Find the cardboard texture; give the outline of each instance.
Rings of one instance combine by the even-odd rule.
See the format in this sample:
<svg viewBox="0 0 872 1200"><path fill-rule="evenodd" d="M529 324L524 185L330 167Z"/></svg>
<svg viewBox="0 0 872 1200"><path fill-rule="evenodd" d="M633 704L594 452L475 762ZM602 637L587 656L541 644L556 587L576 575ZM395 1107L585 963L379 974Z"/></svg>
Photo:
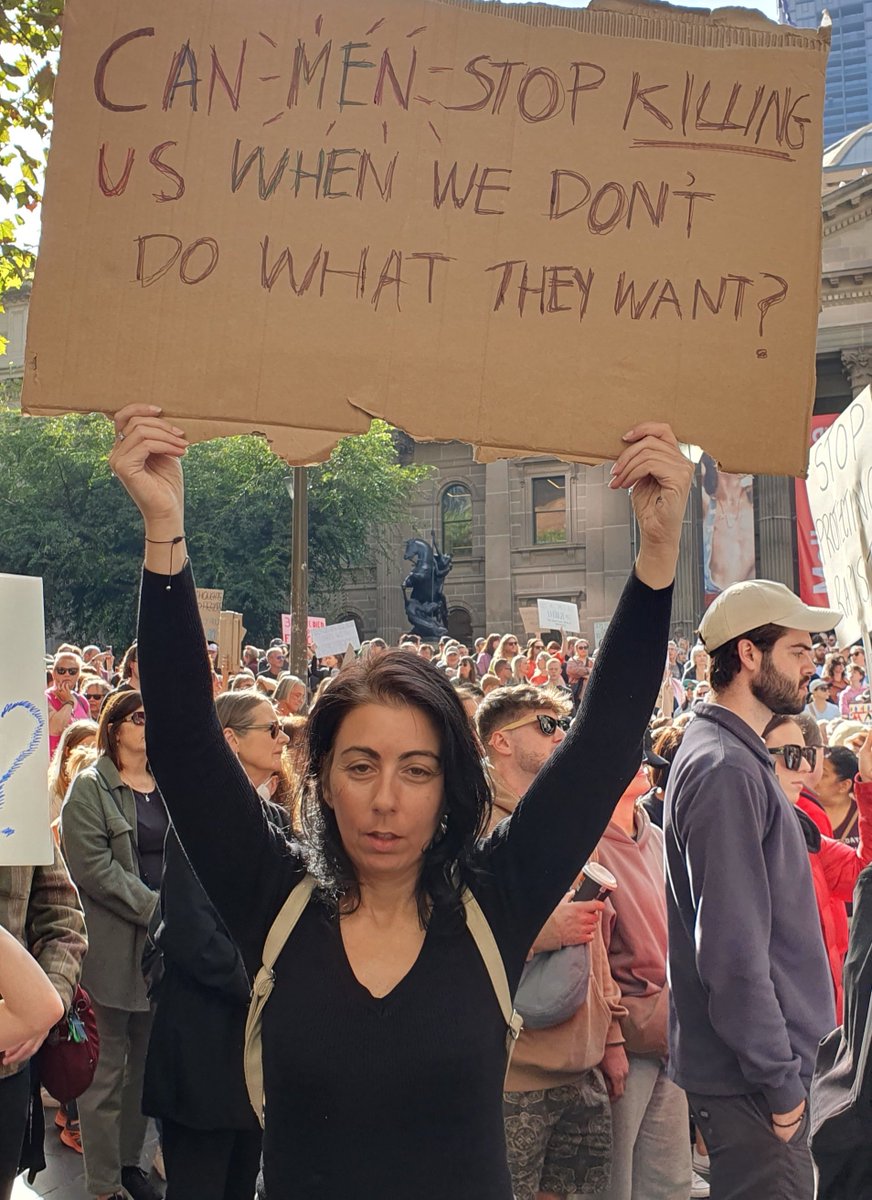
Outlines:
<svg viewBox="0 0 872 1200"><path fill-rule="evenodd" d="M540 628L538 606L523 606L519 608L519 613L525 634L532 636L538 635Z"/></svg>
<svg viewBox="0 0 872 1200"><path fill-rule="evenodd" d="M204 632L207 642L218 642L220 616L223 604L224 594L223 589L196 588L198 608Z"/></svg>
<svg viewBox="0 0 872 1200"><path fill-rule="evenodd" d="M869 635L872 628L872 567L869 562L872 551L872 388L867 387L820 437L812 448L807 490L830 606L845 614L836 631L841 646Z"/></svg>
<svg viewBox="0 0 872 1200"><path fill-rule="evenodd" d="M484 459L534 452L593 462L620 452L620 435L644 418L669 420L681 439L701 445L729 471L802 474L807 461L819 288L821 119L829 34L779 26L747 10L693 10L602 0L583 10L442 0L262 0L256 7L225 0L68 0L38 266L30 311L23 404L27 412L112 411L130 401L158 403L196 439L259 430L292 463L322 460L341 436L363 431L377 414L420 439L464 440ZM756 436L777 424L778 438Z"/></svg>
<svg viewBox="0 0 872 1200"><path fill-rule="evenodd" d="M51 834L47 777L49 736L44 663L45 646L42 579L38 578L0 574L0 676L0 866L46 865L53 861L53 843Z"/></svg>
<svg viewBox="0 0 872 1200"><path fill-rule="evenodd" d="M242 644L246 631L243 623L243 614L231 611L223 611L219 614L218 649L218 669L225 677L236 672L240 663Z"/></svg>

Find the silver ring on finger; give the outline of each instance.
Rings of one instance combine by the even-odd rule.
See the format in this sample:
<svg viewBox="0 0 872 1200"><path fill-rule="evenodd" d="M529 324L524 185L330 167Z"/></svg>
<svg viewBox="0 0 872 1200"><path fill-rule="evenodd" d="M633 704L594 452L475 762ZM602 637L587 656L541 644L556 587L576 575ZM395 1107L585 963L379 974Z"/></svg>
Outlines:
<svg viewBox="0 0 872 1200"><path fill-rule="evenodd" d="M117 435L116 441L120 443L124 441L126 436L123 432L119 432Z"/></svg>

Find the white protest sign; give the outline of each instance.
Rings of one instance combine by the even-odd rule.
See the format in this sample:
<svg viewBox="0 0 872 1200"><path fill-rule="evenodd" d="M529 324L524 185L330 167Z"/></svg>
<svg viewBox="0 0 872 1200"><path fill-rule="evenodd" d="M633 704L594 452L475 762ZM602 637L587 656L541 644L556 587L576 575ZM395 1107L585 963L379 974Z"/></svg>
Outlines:
<svg viewBox="0 0 872 1200"><path fill-rule="evenodd" d="M45 865L53 862L53 847L50 827L47 777L48 763L48 724L44 660L45 648L42 579L0 574L0 661L4 665L0 677L0 866Z"/></svg>
<svg viewBox="0 0 872 1200"><path fill-rule="evenodd" d="M218 642L220 616L223 606L224 596L224 589L197 588L196 591L198 607L204 632L207 642Z"/></svg>
<svg viewBox="0 0 872 1200"><path fill-rule="evenodd" d="M594 632L594 645L598 649L604 638L610 622L609 620L603 620L593 622Z"/></svg>
<svg viewBox="0 0 872 1200"><path fill-rule="evenodd" d="M580 632L580 625L578 607L573 603L547 599L539 599L537 603L540 629L547 630L561 630L574 633Z"/></svg>
<svg viewBox="0 0 872 1200"><path fill-rule="evenodd" d="M872 389L867 387L817 441L812 450L807 485L808 497L831 607L845 614L837 632L841 645L855 640L872 630L872 571L870 567L870 545L872 541Z"/></svg>
<svg viewBox="0 0 872 1200"><path fill-rule="evenodd" d="M356 626L353 620L336 624L313 629L310 636L315 646L318 657L322 658L329 655L340 656L346 652L349 646L356 650L361 646Z"/></svg>

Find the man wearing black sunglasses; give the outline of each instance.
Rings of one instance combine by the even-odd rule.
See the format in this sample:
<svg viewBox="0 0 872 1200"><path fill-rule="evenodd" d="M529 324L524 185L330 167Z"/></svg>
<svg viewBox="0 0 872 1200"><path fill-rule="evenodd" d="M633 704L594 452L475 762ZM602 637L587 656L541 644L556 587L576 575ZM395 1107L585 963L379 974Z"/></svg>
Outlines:
<svg viewBox="0 0 872 1200"><path fill-rule="evenodd" d="M600 1067L607 1055L623 1041L618 1018L622 1011L619 988L612 979L600 924L602 901L574 902L569 892L542 929L532 949L533 955L586 944L590 969L587 1001L569 1018L551 1027L524 1030L516 1046L504 1093L506 1139L515 1195L563 1197L573 1193L601 1191L607 1180L611 1162L609 1097ZM477 732L485 749L494 802L491 829L512 813L542 767L564 739L571 723L572 703L565 689L524 685L490 691L476 712Z"/></svg>

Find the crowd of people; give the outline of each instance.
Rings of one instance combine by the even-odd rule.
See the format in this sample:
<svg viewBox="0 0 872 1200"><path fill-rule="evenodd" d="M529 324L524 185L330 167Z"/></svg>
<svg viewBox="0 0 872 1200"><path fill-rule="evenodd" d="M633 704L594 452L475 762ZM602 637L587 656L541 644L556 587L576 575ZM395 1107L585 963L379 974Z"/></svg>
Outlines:
<svg viewBox="0 0 872 1200"><path fill-rule="evenodd" d="M863 647L836 645L837 613L807 608L783 586L759 580L730 587L706 611L695 642L669 635L672 580L691 471L667 427L640 427L613 470L615 485L630 487L642 539L637 563L604 641L493 633L467 645L450 638L365 641L354 660L311 658L305 679L289 673L286 645L245 646L229 671L204 640L184 544L179 461L185 440L146 408L121 412L112 466L146 518L146 553L138 637L116 665L110 648L62 644L47 665L51 815L59 846L52 867L17 868L16 888L1 890L0 959L0 1200L36 1150L26 1131L40 1075L25 1068L81 980L94 1009L101 1047L92 1084L55 1118L63 1144L83 1155L87 1188L95 1200L156 1200L162 1189L142 1157L149 1116L158 1124L167 1200L232 1200L355 1197L377 1200L690 1200L813 1199L810 1102L818 1043L857 1011L845 965L853 889L872 856L872 739ZM872 1155L825 1161L823 1200L872 1195Z"/></svg>

